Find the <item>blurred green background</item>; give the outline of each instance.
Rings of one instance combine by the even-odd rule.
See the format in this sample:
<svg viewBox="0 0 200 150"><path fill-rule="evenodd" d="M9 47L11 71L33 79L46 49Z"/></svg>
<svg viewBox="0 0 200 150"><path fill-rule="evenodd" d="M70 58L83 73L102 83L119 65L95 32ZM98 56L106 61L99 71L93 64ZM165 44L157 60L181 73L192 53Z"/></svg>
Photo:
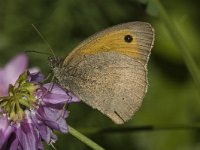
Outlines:
<svg viewBox="0 0 200 150"><path fill-rule="evenodd" d="M198 74L200 66L200 48L199 44L200 34L200 21L199 9L200 1L176 0L161 1L155 0L103 0L99 1L87 0L35 0L29 1L21 0L17 1L11 0L0 0L0 65L2 66L17 54L27 50L34 50L42 52L49 52L48 46L43 42L31 25L34 24L44 36L55 52L57 56L64 57L81 41L90 35L107 27L117 24L132 21L145 21L150 23L154 26L156 34L155 41L155 45L153 49L148 67L149 89L141 108L130 121L121 126L117 126L106 117L82 103L74 104L70 106L70 117L66 120L69 124L89 137L103 147L110 150L119 150L123 149L130 150L200 150L200 130L195 128L191 129L161 130L154 129L150 131L142 130L129 130L128 132L90 133L95 128L120 127L139 127L147 125L151 125L155 127L182 126L187 125L191 126L200 125L200 98L199 91L200 91L198 79L200 74ZM71 150L86 150L90 148L69 134L65 135L58 134L59 139L55 146L58 150L68 149ZM39 66L44 74L48 76L49 70L47 63L47 56L40 54L28 53L30 67ZM189 71L193 66L190 57L196 64L196 71ZM51 146L44 146L48 149L52 149Z"/></svg>

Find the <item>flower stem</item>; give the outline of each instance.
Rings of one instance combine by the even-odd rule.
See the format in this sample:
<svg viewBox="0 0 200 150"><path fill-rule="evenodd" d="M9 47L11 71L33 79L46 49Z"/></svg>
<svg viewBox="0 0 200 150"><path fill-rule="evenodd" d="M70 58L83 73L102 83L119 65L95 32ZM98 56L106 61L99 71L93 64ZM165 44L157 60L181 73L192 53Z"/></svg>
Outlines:
<svg viewBox="0 0 200 150"><path fill-rule="evenodd" d="M110 127L104 128L100 127L92 128L84 128L80 129L80 131L86 134L100 134L119 133L131 133L135 132L154 131L170 131L175 130L173 131L184 130L199 130L200 128L200 124L196 123L198 124L173 124L149 125L134 126L120 127Z"/></svg>
<svg viewBox="0 0 200 150"><path fill-rule="evenodd" d="M90 147L95 150L106 150L100 146L90 139L75 129L68 125L69 129L69 133L84 143Z"/></svg>
<svg viewBox="0 0 200 150"><path fill-rule="evenodd" d="M166 10L160 2L159 0L151 0L156 6L159 11L160 18L164 23L166 27L167 28L169 33L176 44L178 49L180 50L184 61L191 75L195 82L198 89L199 91L200 89L200 77L199 75L200 73L196 64L189 51L190 47L186 44L185 40L181 34L180 33L176 25L173 21L168 14Z"/></svg>

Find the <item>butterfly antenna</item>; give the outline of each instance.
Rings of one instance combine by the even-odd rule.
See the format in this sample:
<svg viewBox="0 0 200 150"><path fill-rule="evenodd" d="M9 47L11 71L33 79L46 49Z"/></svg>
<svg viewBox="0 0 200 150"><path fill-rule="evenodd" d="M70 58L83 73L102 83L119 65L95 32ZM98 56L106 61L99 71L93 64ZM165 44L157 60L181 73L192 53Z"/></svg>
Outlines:
<svg viewBox="0 0 200 150"><path fill-rule="evenodd" d="M23 52L28 53L37 53L47 55L52 55L49 53L36 51L34 50L26 50Z"/></svg>
<svg viewBox="0 0 200 150"><path fill-rule="evenodd" d="M36 27L33 23L32 25L33 27L38 34L45 43L49 48L53 56L56 57L54 52L50 45L41 33Z"/></svg>

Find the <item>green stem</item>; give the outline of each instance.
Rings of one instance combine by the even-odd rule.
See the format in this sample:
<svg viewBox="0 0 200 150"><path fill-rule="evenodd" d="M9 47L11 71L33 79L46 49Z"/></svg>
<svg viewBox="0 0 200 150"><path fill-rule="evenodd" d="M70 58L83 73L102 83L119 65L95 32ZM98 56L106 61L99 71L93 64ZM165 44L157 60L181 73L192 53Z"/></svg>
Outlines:
<svg viewBox="0 0 200 150"><path fill-rule="evenodd" d="M164 131L164 130L168 131L175 130L175 131L180 130L199 130L200 128L200 124L190 124L186 125L180 124L174 124L169 125L146 125L142 126L126 127L119 127L97 128L99 127L93 128L86 128L80 129L83 133L87 134L91 134L108 133L126 133L146 131Z"/></svg>
<svg viewBox="0 0 200 150"><path fill-rule="evenodd" d="M180 33L177 27L173 21L170 17L165 9L162 5L159 0L151 0L157 7L157 8L159 11L160 18L164 23L169 32L169 33L176 44L178 48L181 52L183 58L187 67L195 82L199 90L200 90L200 80L199 71L197 66L189 51L190 48L189 47L186 43L184 39Z"/></svg>
<svg viewBox="0 0 200 150"><path fill-rule="evenodd" d="M68 126L69 128L69 133L84 143L90 147L95 150L106 150L100 146L90 139L84 135L82 134L81 133L70 126Z"/></svg>

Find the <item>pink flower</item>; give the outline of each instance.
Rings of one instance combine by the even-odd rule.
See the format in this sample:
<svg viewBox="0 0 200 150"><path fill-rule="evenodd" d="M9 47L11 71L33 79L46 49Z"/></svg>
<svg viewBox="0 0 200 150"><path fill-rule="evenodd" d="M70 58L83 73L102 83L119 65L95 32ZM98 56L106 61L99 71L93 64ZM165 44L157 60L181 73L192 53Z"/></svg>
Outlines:
<svg viewBox="0 0 200 150"><path fill-rule="evenodd" d="M56 84L50 83L43 84L43 75L39 72L31 73L25 69L27 65L27 59L25 55L21 54L15 58L4 68L0 70L0 140L0 150L44 150L42 140L49 144L54 143L57 139L56 135L53 132L53 130L57 130L63 133L67 133L68 131L67 124L65 120L68 116L68 112L64 108L65 105L73 102L77 102L80 100L70 92L63 89Z"/></svg>

